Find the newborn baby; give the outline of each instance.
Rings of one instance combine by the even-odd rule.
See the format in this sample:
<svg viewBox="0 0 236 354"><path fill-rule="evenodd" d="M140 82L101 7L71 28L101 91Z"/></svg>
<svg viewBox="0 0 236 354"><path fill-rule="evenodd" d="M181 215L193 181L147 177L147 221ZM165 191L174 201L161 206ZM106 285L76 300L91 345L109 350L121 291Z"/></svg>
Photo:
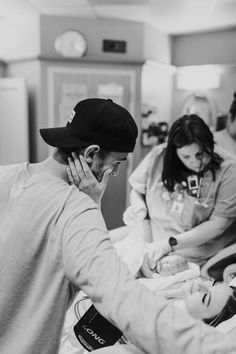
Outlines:
<svg viewBox="0 0 236 354"><path fill-rule="evenodd" d="M161 258L157 263L155 269L151 270L149 266L148 258L148 254L145 254L143 263L139 271L138 276L138 277L153 278L153 275L156 273L164 277L171 275L175 275L175 274L183 271L189 269L189 267L188 263L182 256L175 254L170 254Z"/></svg>

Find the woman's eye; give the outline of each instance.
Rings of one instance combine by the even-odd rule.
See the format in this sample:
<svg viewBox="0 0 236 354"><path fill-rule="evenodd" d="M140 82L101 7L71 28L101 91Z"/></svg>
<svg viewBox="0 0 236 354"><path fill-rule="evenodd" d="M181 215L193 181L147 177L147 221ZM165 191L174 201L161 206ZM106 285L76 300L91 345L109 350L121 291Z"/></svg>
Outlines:
<svg viewBox="0 0 236 354"><path fill-rule="evenodd" d="M202 298L202 303L205 304L205 300L207 295L207 293L205 293Z"/></svg>
<svg viewBox="0 0 236 354"><path fill-rule="evenodd" d="M204 294L202 298L202 303L207 307L210 305L211 301L211 293L209 290L209 292Z"/></svg>
<svg viewBox="0 0 236 354"><path fill-rule="evenodd" d="M200 152L196 154L196 156L199 160L200 159L203 157L203 153L201 152Z"/></svg>

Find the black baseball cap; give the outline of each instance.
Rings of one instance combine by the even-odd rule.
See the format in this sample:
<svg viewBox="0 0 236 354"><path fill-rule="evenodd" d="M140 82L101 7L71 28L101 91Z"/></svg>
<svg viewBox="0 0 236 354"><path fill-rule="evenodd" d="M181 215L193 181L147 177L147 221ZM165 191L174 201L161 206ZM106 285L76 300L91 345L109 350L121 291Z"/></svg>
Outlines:
<svg viewBox="0 0 236 354"><path fill-rule="evenodd" d="M40 129L41 136L48 145L60 148L69 148L84 147L95 143L105 150L119 152L132 152L134 149L136 140L138 133L138 128L131 114L123 107L109 99L95 98L90 98L78 102L72 111L67 123L65 127L60 127Z"/></svg>

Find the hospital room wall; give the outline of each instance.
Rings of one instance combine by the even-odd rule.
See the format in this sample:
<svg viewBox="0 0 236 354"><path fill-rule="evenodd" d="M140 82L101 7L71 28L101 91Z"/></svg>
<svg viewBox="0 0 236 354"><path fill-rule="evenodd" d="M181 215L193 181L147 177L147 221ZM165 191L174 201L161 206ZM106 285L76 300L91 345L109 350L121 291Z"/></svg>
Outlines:
<svg viewBox="0 0 236 354"><path fill-rule="evenodd" d="M80 19L68 17L50 16L43 15L35 20L36 29L32 31L35 35L34 44L26 53L20 49L25 48L24 35L20 36L21 46L9 37L8 46L3 54L4 59L7 64L5 76L10 77L22 76L26 78L30 99L30 120L31 124L30 131L31 140L30 149L31 162L38 161L44 158L48 152L37 136L38 127L48 124L49 117L47 89L48 81L48 67L52 66L82 69L90 67L98 71L102 67L133 71L135 78L135 93L133 92L134 105L133 113L138 124L140 126L141 96L141 90L145 97L150 94L150 89L145 85L147 72L154 71L152 77L158 76L152 86L154 91L159 93L151 99L158 100L158 106L161 102L160 114L165 119L171 119L169 110L171 97L171 79L168 73L164 74L161 65L168 67L171 59L171 42L168 36L144 24L125 21ZM54 44L57 36L65 30L72 27L84 33L88 42L88 49L86 55L80 59L64 58L56 52ZM103 38L121 39L127 42L127 51L123 53L103 52L102 47ZM138 163L142 156L140 144L137 144L134 159L134 167ZM147 59L161 66L159 68L145 64ZM15 24L20 32L22 27L26 33L24 24L19 21ZM161 98L160 86L164 87L165 99ZM25 40L29 44L28 34ZM135 40L138 36L139 40Z"/></svg>
<svg viewBox="0 0 236 354"><path fill-rule="evenodd" d="M5 63L4 62L0 60L0 77L3 77L5 74Z"/></svg>
<svg viewBox="0 0 236 354"><path fill-rule="evenodd" d="M198 95L205 96L207 99L211 108L213 118L211 126L214 131L216 127L216 118L221 115L228 113L231 104L233 99L233 94L236 90L236 65L228 66L223 64L220 69L220 84L218 88L210 89L198 89L188 90L178 89L175 80L174 84L173 91L172 122L173 121L183 114L183 109L188 99L190 100L192 96Z"/></svg>
<svg viewBox="0 0 236 354"><path fill-rule="evenodd" d="M153 123L165 122L170 125L172 118L172 104L173 84L175 72L175 66L162 64L151 61L147 61L142 67L141 88L141 111L142 115L140 125L140 139L142 148L140 149L141 154L140 159L144 157L149 152L153 145L153 136L148 139L144 139L145 130ZM146 114L149 110L150 114Z"/></svg>
<svg viewBox="0 0 236 354"><path fill-rule="evenodd" d="M173 37L172 56L172 64L176 66L176 72L173 84L172 119L172 122L179 117L183 112L183 108L187 101L196 94L206 97L212 109L212 114L214 118L212 129L215 129L216 117L221 114L227 113L233 98L233 94L236 90L236 28L232 29L206 33L192 34ZM210 70L214 70L216 75L219 75L219 84L213 88L210 83L208 88L202 88L197 85L191 89L180 89L178 86L178 76L182 69L193 67L198 73L198 78L201 73L201 69L205 64ZM203 76L202 79L203 86L207 86L207 78Z"/></svg>
<svg viewBox="0 0 236 354"><path fill-rule="evenodd" d="M216 89L211 89L204 91L211 98L215 106L215 112L223 112L227 110L232 98L232 93L235 89L235 70L236 47L235 43L236 29L214 32L172 37L172 40L160 33L142 25L124 22L120 27L120 22L112 26L113 32L106 30L111 27L111 21L95 21L94 25L97 29L96 34L100 33L100 38L93 39L94 31L90 21L73 19L73 24L71 18L57 18L52 21L48 15L43 17L33 22L38 26L43 26L44 30L36 28L33 32L39 37L34 41L29 42L35 44L25 52L25 45L17 45L17 50L13 46L6 51L10 59L4 76L20 76L27 77L27 81L30 100L31 148L30 155L32 160L39 160L45 156L46 151L41 141L37 141L37 127L44 124L47 118L45 88L47 84L45 74L42 70L42 64L45 60L63 62L63 66L67 62L68 66L85 64L88 59L92 64L99 61L105 65L110 62L120 65L133 64L138 65L141 71L141 83L139 76L136 84L141 103L137 101L136 105L148 102L157 106L158 112L157 120L166 120L171 122L180 115L186 98L195 91L178 89L176 85L176 78L180 67L192 65L213 64L218 67L220 66L221 74L220 87ZM69 60L60 58L53 47L56 34L67 28L69 24L85 30L89 29L89 36L91 41L89 57L85 57L80 60ZM129 51L123 55L111 53L104 53L93 43L98 42L107 34L116 36L120 35L127 40ZM140 147L137 152L135 166L148 149ZM141 126L140 117L137 116L140 112L141 107L138 107L136 115L137 120ZM29 58L21 59L24 52ZM139 41L135 40L139 32ZM25 43L29 43L28 36ZM153 44L156 37L156 45ZM121 27L123 33L119 32ZM176 72L173 70L177 67Z"/></svg>
<svg viewBox="0 0 236 354"><path fill-rule="evenodd" d="M43 142L38 132L39 128L61 123L57 113L60 113L56 107L62 103L57 93L65 82L66 86L80 85L84 77L90 96L96 93L90 83L100 75L102 80L106 81L105 77L110 75L112 83L116 77L118 83L123 81L128 89L124 95L124 104L131 110L138 125L141 129L141 92L142 80L147 83L147 77L159 76L152 85L155 94L150 94L150 85L145 85L145 97L155 101L158 99L159 110L163 119L170 119L170 106L172 87L172 79L167 70L163 72L162 65L168 68L170 61L170 42L169 37L143 24L124 21L94 21L83 19L78 20L74 18L58 18L47 16L41 16L40 20L36 20L36 25L41 27L33 32L38 36L35 40L37 44L29 48L26 56L21 52L19 43L9 42L9 47L6 51L5 61L7 62L5 77L25 77L29 95L29 124L30 146L30 161L35 162L44 159L50 152L47 145ZM122 215L128 200L127 174L138 164L142 157L142 148L139 136L137 145L128 165L123 166L118 178L113 178L103 198L103 209L108 228L113 228L122 225ZM64 58L56 52L54 44L57 36L65 30L72 27L84 33L88 41L88 50L85 56L79 59L73 58ZM128 50L124 53L107 53L102 50L102 40L108 36L112 39L121 39L126 41ZM115 213L111 209L109 199L109 193L113 194ZM147 57L158 65L146 63ZM14 58L15 44L19 49ZM131 104L127 105L127 96ZM24 41L23 35L19 39ZM163 92L165 99L161 99ZM52 83L50 88L48 82ZM139 41L134 39L138 37ZM50 78L54 77L50 82Z"/></svg>
<svg viewBox="0 0 236 354"><path fill-rule="evenodd" d="M38 142L39 140L38 132L39 124L45 124L46 120L46 117L44 113L43 96L42 86L41 67L41 62L37 59L32 60L14 61L9 63L6 67L5 73L5 77L11 78L18 77L24 78L26 83L28 99L28 125L29 147L29 162L36 162L39 151L40 150Z"/></svg>

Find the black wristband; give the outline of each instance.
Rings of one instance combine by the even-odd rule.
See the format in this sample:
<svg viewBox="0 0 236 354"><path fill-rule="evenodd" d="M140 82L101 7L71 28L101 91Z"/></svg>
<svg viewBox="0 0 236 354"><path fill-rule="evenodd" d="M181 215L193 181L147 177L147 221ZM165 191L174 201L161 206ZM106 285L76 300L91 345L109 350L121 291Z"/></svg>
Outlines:
<svg viewBox="0 0 236 354"><path fill-rule="evenodd" d="M174 248L172 248L178 244L178 243L176 238L174 237L170 237L168 241L170 246L171 246L172 253L173 251L174 253Z"/></svg>

